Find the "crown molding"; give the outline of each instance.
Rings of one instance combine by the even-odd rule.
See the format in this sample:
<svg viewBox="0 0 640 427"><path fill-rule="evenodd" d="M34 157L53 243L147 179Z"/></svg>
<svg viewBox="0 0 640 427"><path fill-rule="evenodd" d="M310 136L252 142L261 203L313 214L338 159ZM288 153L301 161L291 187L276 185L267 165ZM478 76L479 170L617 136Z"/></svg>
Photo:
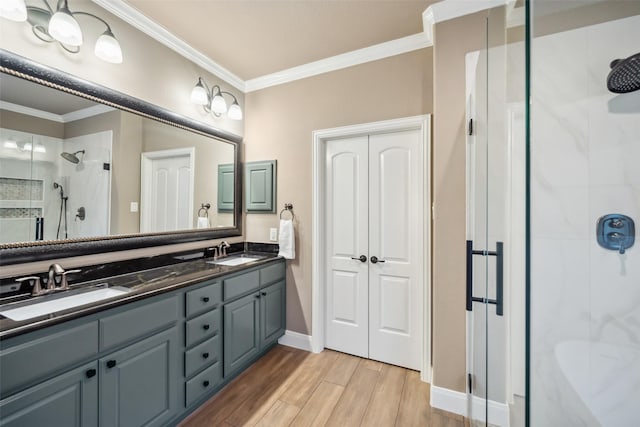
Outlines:
<svg viewBox="0 0 640 427"><path fill-rule="evenodd" d="M433 26L437 23L457 18L463 16L500 6L508 6L510 10L515 4L515 0L443 0L429 6L423 13L423 30L432 41L433 39Z"/></svg>
<svg viewBox="0 0 640 427"><path fill-rule="evenodd" d="M95 3L129 24L206 70L220 78L240 91L244 91L245 87L245 82L239 77L188 44L122 0L91 0Z"/></svg>
<svg viewBox="0 0 640 427"><path fill-rule="evenodd" d="M0 101L0 109L34 117L59 123L66 123L94 116L115 110L114 108L104 105L96 105L61 115L25 106L4 101Z"/></svg>
<svg viewBox="0 0 640 427"><path fill-rule="evenodd" d="M432 4L422 14L424 32L316 61L245 81L174 35L126 3L122 0L91 0L95 3L184 57L204 69L220 78L242 92L246 93L350 67L433 46L433 27L437 23L500 6L507 6L509 12L517 12L514 14L508 13L510 27L521 24L523 19L522 14L518 9L512 10L516 0L445 0Z"/></svg>
<svg viewBox="0 0 640 427"><path fill-rule="evenodd" d="M423 32L413 35L349 52L274 73L246 81L245 92L250 92L317 75L389 57L432 46L432 42Z"/></svg>
<svg viewBox="0 0 640 427"><path fill-rule="evenodd" d="M89 107L62 115L61 117L64 123L70 122L87 118L95 116L112 111L116 111L116 109L103 104L99 104L94 106Z"/></svg>

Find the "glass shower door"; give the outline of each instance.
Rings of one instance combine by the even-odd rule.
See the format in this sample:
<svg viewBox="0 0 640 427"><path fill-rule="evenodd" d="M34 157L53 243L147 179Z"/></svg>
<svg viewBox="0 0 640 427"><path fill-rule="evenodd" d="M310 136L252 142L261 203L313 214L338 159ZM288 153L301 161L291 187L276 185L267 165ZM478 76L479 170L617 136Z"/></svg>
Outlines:
<svg viewBox="0 0 640 427"><path fill-rule="evenodd" d="M485 47L479 51L468 53L466 58L467 116L467 285L466 289L467 331L467 373L468 415L473 425L523 425L524 414L513 410L517 395L524 395L524 177L524 46L522 42L512 41L506 27L506 8L495 8L486 12ZM516 325L521 325L520 331L516 333Z"/></svg>

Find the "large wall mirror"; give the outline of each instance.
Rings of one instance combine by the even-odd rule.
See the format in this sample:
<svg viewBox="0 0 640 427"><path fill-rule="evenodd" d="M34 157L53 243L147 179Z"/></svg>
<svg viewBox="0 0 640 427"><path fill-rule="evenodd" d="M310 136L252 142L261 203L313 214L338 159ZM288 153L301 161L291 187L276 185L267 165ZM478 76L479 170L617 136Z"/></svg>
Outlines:
<svg viewBox="0 0 640 427"><path fill-rule="evenodd" d="M5 51L0 52L0 264L5 264L241 235L240 138L136 99L58 71ZM225 208L217 207L220 200L225 200Z"/></svg>

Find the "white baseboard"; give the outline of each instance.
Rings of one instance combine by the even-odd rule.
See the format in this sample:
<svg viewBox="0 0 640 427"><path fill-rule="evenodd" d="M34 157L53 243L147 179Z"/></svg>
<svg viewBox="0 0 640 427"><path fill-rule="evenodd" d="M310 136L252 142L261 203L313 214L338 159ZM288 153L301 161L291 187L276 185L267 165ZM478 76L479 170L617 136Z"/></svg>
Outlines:
<svg viewBox="0 0 640 427"><path fill-rule="evenodd" d="M471 418L484 420L485 416L484 400L478 397L473 396L471 405L469 405L467 394L431 385L431 399L430 403L432 407L467 417ZM509 405L493 401L488 401L488 418L489 424L501 427L509 427Z"/></svg>
<svg viewBox="0 0 640 427"><path fill-rule="evenodd" d="M311 352L312 350L311 340L311 336L288 330L286 330L285 335L281 337L278 341L279 344Z"/></svg>

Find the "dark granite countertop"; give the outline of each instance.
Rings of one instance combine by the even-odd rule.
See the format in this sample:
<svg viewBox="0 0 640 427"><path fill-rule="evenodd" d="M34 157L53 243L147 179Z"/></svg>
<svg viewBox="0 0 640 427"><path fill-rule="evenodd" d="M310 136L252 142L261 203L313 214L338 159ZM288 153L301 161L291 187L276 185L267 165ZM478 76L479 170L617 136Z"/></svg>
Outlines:
<svg viewBox="0 0 640 427"><path fill-rule="evenodd" d="M210 263L214 259L201 257L190 260L188 256L175 258L182 261L173 264L111 276L107 276L73 285L70 290L56 293L41 297L33 297L28 300L33 303L36 298L40 300L62 297L69 292L73 293L94 290L102 284L107 283L109 287L118 287L130 289L128 293L105 300L21 321L15 321L0 315L0 339L4 339L80 317L192 285L202 281L219 277L272 262L280 258L275 253L257 252L243 252L250 255L261 255L263 258L239 266L227 266ZM5 310L12 306L19 306L24 305L25 299L0 306Z"/></svg>

